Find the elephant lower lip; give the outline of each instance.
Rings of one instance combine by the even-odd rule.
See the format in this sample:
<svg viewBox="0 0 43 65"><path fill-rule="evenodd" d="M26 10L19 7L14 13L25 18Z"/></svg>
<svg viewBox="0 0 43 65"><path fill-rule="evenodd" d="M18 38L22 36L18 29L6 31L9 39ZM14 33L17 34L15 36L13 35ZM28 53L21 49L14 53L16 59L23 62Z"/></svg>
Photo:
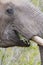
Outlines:
<svg viewBox="0 0 43 65"><path fill-rule="evenodd" d="M7 29L6 28L7 32L6 34L6 30L0 39L0 47L11 47L15 46L24 47L29 47L30 45L28 43L27 39L26 39L20 34L16 31L14 29L14 31L10 29L11 30ZM18 36L18 40L17 38ZM25 40L24 41L24 39L25 39Z"/></svg>
<svg viewBox="0 0 43 65"><path fill-rule="evenodd" d="M0 41L0 43L4 43L9 42L12 40L4 39L1 38Z"/></svg>

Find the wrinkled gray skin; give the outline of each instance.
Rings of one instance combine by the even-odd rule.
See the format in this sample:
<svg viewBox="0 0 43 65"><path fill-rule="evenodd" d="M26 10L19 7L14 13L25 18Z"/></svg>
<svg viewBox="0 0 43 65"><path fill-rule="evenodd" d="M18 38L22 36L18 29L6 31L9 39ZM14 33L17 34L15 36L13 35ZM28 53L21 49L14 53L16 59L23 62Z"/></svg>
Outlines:
<svg viewBox="0 0 43 65"><path fill-rule="evenodd" d="M19 33L29 40L30 39L34 36L37 35L43 38L43 13L42 13L37 9L33 6L31 6L28 4L23 5L19 6L15 5L11 3L5 3L7 4L0 3L0 47L4 47L15 46L30 46L27 44L22 44L25 42L21 41L20 40L20 39L18 35L18 33ZM39 46L41 51L41 55L42 61L43 63L43 47ZM42 65L42 64L41 63L41 65Z"/></svg>
<svg viewBox="0 0 43 65"><path fill-rule="evenodd" d="M21 23L19 23L20 22L19 18L17 16L20 13L16 11L19 11L18 8L13 4L12 3L6 3L5 5L4 3L0 3L0 47L6 47L7 48L7 47L12 47L12 46L22 46L22 47L25 46L26 47L27 46L28 48L29 44L27 42L24 43L22 40L21 41L17 31L18 32L20 30L16 31L17 24L20 27L23 26ZM16 12L17 12L17 13ZM17 13L18 13L18 14ZM21 28L20 29L21 29Z"/></svg>

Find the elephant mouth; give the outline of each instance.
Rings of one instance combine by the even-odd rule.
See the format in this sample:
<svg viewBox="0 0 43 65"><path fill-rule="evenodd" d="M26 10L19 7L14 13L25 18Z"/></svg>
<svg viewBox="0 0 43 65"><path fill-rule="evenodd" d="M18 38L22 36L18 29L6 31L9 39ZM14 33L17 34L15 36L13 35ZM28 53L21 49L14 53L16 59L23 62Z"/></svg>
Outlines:
<svg viewBox="0 0 43 65"><path fill-rule="evenodd" d="M22 35L17 32L14 33L18 36L19 36L19 42L18 40L15 44L14 42L15 42L13 38L13 41L11 37L11 39L7 39L3 37L4 38L0 38L0 47L4 47L4 48L16 46L23 47L29 47L30 45L27 39L22 36ZM6 35L5 34L5 36L6 36Z"/></svg>

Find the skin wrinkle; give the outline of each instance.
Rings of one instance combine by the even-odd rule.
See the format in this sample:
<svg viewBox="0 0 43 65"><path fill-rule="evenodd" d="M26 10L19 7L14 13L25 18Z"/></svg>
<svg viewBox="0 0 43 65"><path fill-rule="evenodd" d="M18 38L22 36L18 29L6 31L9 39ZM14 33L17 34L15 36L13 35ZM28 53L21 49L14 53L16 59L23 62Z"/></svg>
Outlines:
<svg viewBox="0 0 43 65"><path fill-rule="evenodd" d="M2 22L0 22L1 23L0 26L1 28L0 28L0 33L2 34L0 35L3 40L3 41L9 40L10 43L10 39L14 40L15 42L13 43L15 45L16 42L17 42L17 40L19 41L20 39L18 39L17 35L15 34L15 32L13 32L13 30L16 30L17 32L20 33L21 35L28 39L28 40L31 39L33 36L38 35L41 36L42 34L40 33L43 32L42 30L42 28L40 28L40 25L43 23L43 21L42 20L39 20L39 17L40 19L43 19L43 15L41 16L41 12L39 10L35 9L33 6L30 6L30 5L28 6L28 4L26 5L24 4L24 5L18 6L13 4L13 3L6 3L6 4L1 4L1 6L0 6L0 12L3 13L1 14L0 18L3 18L1 19ZM10 12L10 8L12 11ZM16 39L15 39L15 36L16 36ZM11 15L10 13L12 13ZM2 6L2 8L1 7ZM38 21L36 22L36 21ZM5 33L5 32L7 32ZM6 33L8 33L6 34ZM7 10L8 10L8 11ZM9 13L10 12L10 13ZM13 12L13 13L12 12ZM39 13L40 13L40 14ZM41 21L41 22L40 21ZM40 23L39 23L40 22ZM41 32L40 32L41 31ZM14 37L14 38L13 37ZM13 41L12 42L13 42ZM6 42L5 43L6 43Z"/></svg>
<svg viewBox="0 0 43 65"><path fill-rule="evenodd" d="M29 30L28 29L29 27L32 27L32 25L34 26L33 24L31 25L31 23L27 24L28 27L26 27L23 22L23 25L24 25L25 29L24 28L20 30L23 30L24 29L24 31L27 29L28 30L28 34L29 34L29 30L31 30L30 28ZM22 17L20 16L19 17L21 17L20 19L23 20L22 18L25 17L22 15ZM27 21L26 23L29 21L27 19L23 21ZM29 26L29 24L31 25L31 26ZM33 31L34 29L32 29ZM28 38L28 39L30 39ZM37 30L37 29L36 30ZM25 32L24 32L25 33ZM31 33L31 32L30 33ZM28 37L29 37L29 36Z"/></svg>

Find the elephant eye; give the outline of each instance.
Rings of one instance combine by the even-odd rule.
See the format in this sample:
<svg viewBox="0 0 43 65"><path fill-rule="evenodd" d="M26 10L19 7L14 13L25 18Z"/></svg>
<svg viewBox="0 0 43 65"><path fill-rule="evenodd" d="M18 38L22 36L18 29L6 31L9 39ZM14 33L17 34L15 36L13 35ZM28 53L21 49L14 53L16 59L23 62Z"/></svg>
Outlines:
<svg viewBox="0 0 43 65"><path fill-rule="evenodd" d="M7 10L6 8L6 13L10 15L13 15L14 14L14 10L12 8L8 8Z"/></svg>

